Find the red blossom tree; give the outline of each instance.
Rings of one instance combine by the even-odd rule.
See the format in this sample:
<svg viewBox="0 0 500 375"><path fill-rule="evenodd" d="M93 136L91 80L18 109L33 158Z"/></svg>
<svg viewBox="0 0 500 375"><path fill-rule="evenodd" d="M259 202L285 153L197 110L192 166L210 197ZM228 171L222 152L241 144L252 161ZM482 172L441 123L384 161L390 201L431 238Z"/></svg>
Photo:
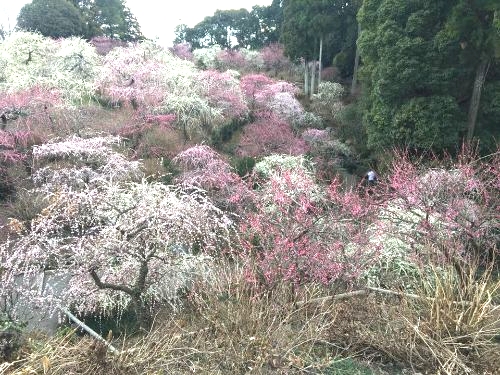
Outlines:
<svg viewBox="0 0 500 375"><path fill-rule="evenodd" d="M302 155L308 151L308 147L305 141L299 137L295 136L289 123L288 123L271 112L266 114L264 113L260 114L256 121L246 126L245 127L238 146L238 153L243 156L262 156L274 154Z"/></svg>
<svg viewBox="0 0 500 375"><path fill-rule="evenodd" d="M255 210L242 220L243 245L246 251L247 261L255 282L260 281L269 286L283 279L297 283L312 281L328 285L339 280L351 281L362 273L376 258L376 248L367 247L366 224L372 219L370 209L365 209L358 194L343 194L338 183L332 184L328 192L314 181L314 171L304 167L302 161L287 166L271 168L269 177L262 179L261 174L256 174L254 183L259 185L260 189ZM258 164L256 170L263 169ZM265 158L262 163L268 162Z"/></svg>
<svg viewBox="0 0 500 375"><path fill-rule="evenodd" d="M484 262L492 258L498 250L499 241L498 232L498 214L500 207L499 181L500 175L500 156L499 152L481 160L473 150L464 149L456 160L449 160L438 162L439 167L428 169L423 162L418 162L407 152L398 153L392 164L392 171L375 190L375 194L384 197L385 203L381 211L381 218L386 218L383 223L390 232L396 225L398 230L392 233L406 239L414 251L423 257L423 259L453 264L462 276L467 274L466 268L473 261Z"/></svg>

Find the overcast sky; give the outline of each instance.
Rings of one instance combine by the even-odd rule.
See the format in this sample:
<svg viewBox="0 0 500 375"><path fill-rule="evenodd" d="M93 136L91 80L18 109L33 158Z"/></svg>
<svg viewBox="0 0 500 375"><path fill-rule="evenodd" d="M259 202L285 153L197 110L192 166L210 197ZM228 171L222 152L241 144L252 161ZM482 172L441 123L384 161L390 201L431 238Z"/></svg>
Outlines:
<svg viewBox="0 0 500 375"><path fill-rule="evenodd" d="M169 46L175 37L174 30L176 26L182 23L186 24L191 27L203 20L204 17L213 15L216 9L224 10L246 8L250 11L253 5L270 5L273 0L163 0L126 0L127 5L138 20L144 35L149 38L158 39L160 43ZM5 29L10 30L15 27L18 13L24 4L31 2L28 0L0 0L0 23Z"/></svg>

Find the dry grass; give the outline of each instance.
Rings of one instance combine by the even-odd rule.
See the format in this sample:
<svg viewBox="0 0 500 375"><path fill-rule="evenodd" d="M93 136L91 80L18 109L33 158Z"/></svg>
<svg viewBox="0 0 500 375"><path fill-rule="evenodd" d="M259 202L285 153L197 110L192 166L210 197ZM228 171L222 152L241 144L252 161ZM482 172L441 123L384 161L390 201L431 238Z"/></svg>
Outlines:
<svg viewBox="0 0 500 375"><path fill-rule="evenodd" d="M271 291L261 291L245 281L243 270L227 267L220 268L218 273L210 283L197 286L189 296L183 309L177 312L160 311L152 329L143 335L113 341L120 350L118 356L106 351L104 346L89 338L79 338L73 333L46 340L32 340L20 354L22 359L0 368L11 374L216 374L310 374L333 373L332 364L339 354L353 356L360 355L374 362L392 362L421 373L446 375L467 374L497 374L500 370L499 361L500 345L497 340L500 332L500 310L498 304L500 281L494 279L490 269L478 274L478 270L471 267L469 277L459 282L455 270L437 271L423 284L418 294L412 296L371 293L353 293L346 299L326 298L328 292L318 286L295 288L282 284Z"/></svg>
<svg viewBox="0 0 500 375"><path fill-rule="evenodd" d="M496 374L500 372L500 345L497 341L500 334L500 306L497 301L500 294L500 280L493 278L492 267L481 271L477 266L471 266L465 275L458 275L455 269L450 268L444 271L435 271L431 280L424 282L420 293L423 298L408 305L414 314L405 316L406 324L413 332L415 347L412 354L418 358L424 363L433 363L440 373L448 375L481 373Z"/></svg>
<svg viewBox="0 0 500 375"><path fill-rule="evenodd" d="M471 267L466 277L460 281L455 269L436 270L430 279L422 276L422 288L414 295L379 295L373 294L345 301L339 311L337 320L344 323L333 327L332 338L337 337L337 344L356 352L364 351L365 356L395 362L423 373L446 375L473 374L500 374L500 307L498 303L500 295L500 280L494 278L490 269L480 271L475 267Z"/></svg>
<svg viewBox="0 0 500 375"><path fill-rule="evenodd" d="M210 285L201 285L196 289L203 291L191 294L182 313L163 312L159 314L151 331L140 337L131 337L121 343L113 343L117 347L121 347L120 354L116 356L106 351L103 345L88 338L76 338L73 333L49 340L39 347L33 347L24 353L23 359L3 370L12 374L172 374L200 373L205 374L255 374L278 373L288 374L310 372L328 366L331 361L334 350L327 340L330 329L335 322L336 311L333 303L307 303L325 294L319 287L311 287L298 290L283 286L272 291L258 292L245 281L240 270L221 268L220 272ZM297 300L305 302L298 305Z"/></svg>

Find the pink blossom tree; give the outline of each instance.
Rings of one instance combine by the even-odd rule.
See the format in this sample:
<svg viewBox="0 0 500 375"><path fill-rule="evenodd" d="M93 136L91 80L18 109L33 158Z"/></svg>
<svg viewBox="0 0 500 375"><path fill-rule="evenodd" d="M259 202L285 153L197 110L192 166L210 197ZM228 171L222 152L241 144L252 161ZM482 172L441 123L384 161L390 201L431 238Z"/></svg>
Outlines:
<svg viewBox="0 0 500 375"><path fill-rule="evenodd" d="M162 114L158 115L150 114L141 114L141 111L136 111L133 117L117 131L118 135L126 140L128 146L133 153L133 158L140 158L153 157L157 158L162 157L169 156L170 150L160 145L162 144L155 145L148 142L151 135L161 133L170 133L173 129L173 124L177 117L172 114Z"/></svg>
<svg viewBox="0 0 500 375"><path fill-rule="evenodd" d="M273 154L279 154L300 155L308 152L308 146L304 140L294 135L290 124L271 112L266 114L262 113L255 122L245 126L238 145L238 153L243 156L265 156Z"/></svg>
<svg viewBox="0 0 500 375"><path fill-rule="evenodd" d="M30 125L34 120L38 126L43 125L50 127L53 122L51 115L54 107L62 104L60 93L56 90L47 90L38 86L34 86L26 90L4 93L0 99L0 128L5 130L9 121L19 120L24 124L18 124L17 128L22 128L34 130Z"/></svg>
<svg viewBox="0 0 500 375"><path fill-rule="evenodd" d="M297 284L311 281L329 285L339 280L351 281L365 270L376 257L376 248L366 247L367 239L365 228L371 217L370 210L365 209L359 196L354 193L343 194L338 183L332 184L328 190L316 183L312 166L302 157L281 156L275 155L264 159L255 166L255 183L260 187L255 210L242 220L241 227L250 273L255 279L270 287L280 280L287 280Z"/></svg>
<svg viewBox="0 0 500 375"><path fill-rule="evenodd" d="M284 55L284 49L282 45L277 43L273 43L261 49L260 54L263 61L264 68L266 71L273 72L274 76L277 76L279 72L285 69L290 68L291 64L289 59Z"/></svg>
<svg viewBox="0 0 500 375"><path fill-rule="evenodd" d="M262 74L251 74L242 77L240 85L246 97L251 113L255 116L259 116L259 112L273 111L277 115L290 121L300 119L303 115L303 109L301 105L295 97L298 92L297 87L290 83L282 81L274 81L267 76Z"/></svg>
<svg viewBox="0 0 500 375"><path fill-rule="evenodd" d="M217 53L216 65L219 70L224 71L229 69L238 71L242 71L246 65L246 60L244 55L238 50L229 49L225 49Z"/></svg>
<svg viewBox="0 0 500 375"><path fill-rule="evenodd" d="M126 43L118 39L111 38L106 36L96 36L91 38L90 43L92 45L95 47L96 51L99 55L105 55L110 52L113 48L120 47L125 47Z"/></svg>
<svg viewBox="0 0 500 375"><path fill-rule="evenodd" d="M187 149L176 156L173 160L174 164L180 169L181 173L176 179L176 183L186 187L195 186L206 190L211 198L217 206L238 213L252 202L253 193L239 175L235 173L233 169L225 159L218 153L207 145L198 145Z"/></svg>
<svg viewBox="0 0 500 375"><path fill-rule="evenodd" d="M256 109L259 104L260 94L267 86L273 83L273 80L267 76L263 74L250 74L242 77L240 82L241 88L248 102L249 107L252 111Z"/></svg>
<svg viewBox="0 0 500 375"><path fill-rule="evenodd" d="M193 61L194 57L192 52L192 48L190 44L188 43L178 43L171 47L170 50L173 54L181 59L186 60Z"/></svg>
<svg viewBox="0 0 500 375"><path fill-rule="evenodd" d="M200 71L198 78L198 82L202 96L206 97L211 107L216 108L221 111L225 121L241 118L246 116L248 112L248 108L237 78L235 72L227 71L223 73L213 70Z"/></svg>
<svg viewBox="0 0 500 375"><path fill-rule="evenodd" d="M389 197L381 212L381 218L387 219L382 223L388 226L388 232L395 226L399 229L393 233L406 240L413 250L425 259L454 265L459 270L459 274L467 274L462 269L473 261L491 259L498 250L498 239L494 225L499 208L498 179L500 172L498 153L486 159L480 159L474 152L464 149L457 160L449 160L446 167L425 168L423 163L413 160L408 153L399 153L392 164L392 172L378 188L385 189L382 196Z"/></svg>

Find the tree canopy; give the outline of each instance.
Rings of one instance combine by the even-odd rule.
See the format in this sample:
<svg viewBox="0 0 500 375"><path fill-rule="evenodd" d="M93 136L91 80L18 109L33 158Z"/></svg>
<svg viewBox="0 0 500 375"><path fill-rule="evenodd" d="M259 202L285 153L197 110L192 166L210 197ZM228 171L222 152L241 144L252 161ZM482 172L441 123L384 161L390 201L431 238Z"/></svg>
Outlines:
<svg viewBox="0 0 500 375"><path fill-rule="evenodd" d="M74 36L81 36L87 39L97 36L104 36L125 41L137 41L143 39L138 22L123 0L34 0L21 9L18 19L18 27L24 30L39 32L43 35L55 38Z"/></svg>
<svg viewBox="0 0 500 375"><path fill-rule="evenodd" d="M358 16L362 31L358 42L361 52L362 64L362 80L365 86L365 96L367 104L364 120L370 147L410 146L415 148L432 149L454 148L460 141L468 128L474 127L470 122L471 110L479 111L479 116L484 122L483 110L479 100L482 86L485 80L489 99L494 95L498 75L493 50L494 33L492 23L495 14L487 1L474 5L466 1L438 1L430 3L426 1L380 0L365 0Z"/></svg>
<svg viewBox="0 0 500 375"><path fill-rule="evenodd" d="M18 17L17 22L19 28L30 31L38 31L43 35L56 38L74 36L83 36L85 28L85 23L81 13L77 7L66 0L34 0L30 3L25 5L21 10Z"/></svg>
<svg viewBox="0 0 500 375"><path fill-rule="evenodd" d="M233 48L233 47L257 49L274 42L278 41L282 18L282 9L280 1L274 0L270 6L254 6L250 12L244 8L229 10L217 10L212 16L208 16L198 24L191 28L186 25L179 25L176 30L176 36L175 43L189 43L195 48L203 48L218 45L224 48Z"/></svg>
<svg viewBox="0 0 500 375"><path fill-rule="evenodd" d="M293 58L304 58L308 60L316 58L320 39L324 41L324 52L322 61L324 66L335 64L340 71L342 76L350 76L353 70L356 47L357 29L356 14L360 5L360 1L341 1L309 0L305 1L299 0L289 0L284 3L283 13L284 17L280 41L284 44L287 55Z"/></svg>

